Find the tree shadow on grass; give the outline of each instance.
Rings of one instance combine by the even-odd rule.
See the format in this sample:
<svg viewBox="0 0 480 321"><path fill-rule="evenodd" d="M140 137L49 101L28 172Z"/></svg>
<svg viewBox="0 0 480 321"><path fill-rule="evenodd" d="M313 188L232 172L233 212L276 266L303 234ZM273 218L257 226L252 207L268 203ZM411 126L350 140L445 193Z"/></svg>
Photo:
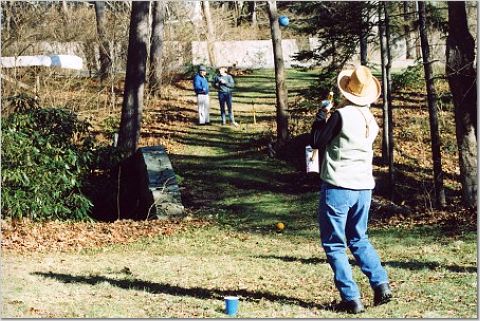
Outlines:
<svg viewBox="0 0 480 321"><path fill-rule="evenodd" d="M460 273L477 273L477 266L469 266L451 265L445 266L440 263L432 261L428 262L429 261L419 261L413 260L415 261L390 261L384 262L385 265L397 268L412 270L424 270L422 269L436 270L445 269L451 272Z"/></svg>
<svg viewBox="0 0 480 321"><path fill-rule="evenodd" d="M230 296L233 292L243 300L256 302L263 299L273 302L282 302L286 304L298 305L304 308L331 309L330 304L318 304L313 302L309 302L296 298L267 292L255 291L251 291L243 289L222 290L216 289L210 289L198 287L187 288L163 283L158 283L136 279L126 279L120 280L99 276L77 276L68 274L48 272L33 272L32 274L38 276L55 279L64 283L82 283L91 285L95 285L101 283L106 282L113 286L124 289L131 290L136 290L156 294L165 294L179 296L186 296L201 299L214 299L223 300L225 296Z"/></svg>
<svg viewBox="0 0 480 321"><path fill-rule="evenodd" d="M443 265L441 263L433 261L420 261L414 260L412 261L390 261L382 262L383 265L390 266L396 268L406 269L411 270L424 270L422 269L436 270L445 269L451 272L458 273L477 273L477 266ZM256 256L256 258L266 259L275 259L280 260L286 262L299 262L303 264L324 264L329 262L324 258L319 258L315 257L309 258L305 258L289 256L264 255ZM349 262L352 265L358 265L355 261L350 259Z"/></svg>

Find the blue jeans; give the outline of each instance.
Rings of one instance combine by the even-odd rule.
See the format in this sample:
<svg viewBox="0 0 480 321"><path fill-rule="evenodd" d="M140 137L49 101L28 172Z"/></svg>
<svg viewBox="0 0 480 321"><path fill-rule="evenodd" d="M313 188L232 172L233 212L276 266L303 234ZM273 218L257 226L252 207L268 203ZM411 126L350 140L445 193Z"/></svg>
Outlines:
<svg viewBox="0 0 480 321"><path fill-rule="evenodd" d="M347 245L361 270L368 278L372 288L384 283L389 283L386 270L382 267L380 258L368 239L367 232L368 216L371 200L372 190L350 190L323 183L320 192L320 202L318 216L322 245L324 249L329 263L334 273L334 282L343 300L360 299L360 293L352 275L352 269L349 263L346 251Z"/></svg>
<svg viewBox="0 0 480 321"><path fill-rule="evenodd" d="M231 122L233 123L234 121L234 117L232 109L232 93L222 92L218 92L218 96L219 100L221 117L222 121L222 125L226 123L225 104L227 105L228 111L227 115L228 115Z"/></svg>

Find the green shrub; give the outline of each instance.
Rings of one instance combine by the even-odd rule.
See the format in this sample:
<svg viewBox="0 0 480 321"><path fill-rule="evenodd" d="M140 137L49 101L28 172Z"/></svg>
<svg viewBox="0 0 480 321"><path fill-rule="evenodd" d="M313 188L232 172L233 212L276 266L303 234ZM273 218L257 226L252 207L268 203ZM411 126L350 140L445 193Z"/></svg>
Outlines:
<svg viewBox="0 0 480 321"><path fill-rule="evenodd" d="M119 131L118 130L118 129L120 125L120 118L117 116L109 115L111 116L106 117L101 123L102 128L104 133L111 136Z"/></svg>
<svg viewBox="0 0 480 321"><path fill-rule="evenodd" d="M89 166L92 156L92 138L88 135L89 124L79 120L75 114L66 110L55 108L41 108L24 97L16 97L7 104L13 107L12 111L2 119L1 139L2 147L2 191L1 196L3 217L19 219L28 218L35 220L72 219L88 219L92 204L81 192L82 184L89 170Z"/></svg>
<svg viewBox="0 0 480 321"><path fill-rule="evenodd" d="M424 88L425 84L424 75L424 71L422 63L420 61L416 61L414 65L409 66L401 73L396 74L392 74L392 90L397 91L401 89L418 90Z"/></svg>

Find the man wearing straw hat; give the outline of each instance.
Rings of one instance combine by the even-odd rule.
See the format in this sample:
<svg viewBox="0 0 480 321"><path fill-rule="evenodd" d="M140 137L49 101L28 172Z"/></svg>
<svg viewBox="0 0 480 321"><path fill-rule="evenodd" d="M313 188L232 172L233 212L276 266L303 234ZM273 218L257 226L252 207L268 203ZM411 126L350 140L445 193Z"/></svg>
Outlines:
<svg viewBox="0 0 480 321"><path fill-rule="evenodd" d="M322 180L318 216L322 245L334 274L334 281L342 300L335 306L335 310L356 314L365 311L358 287L354 280L346 251L348 247L362 271L368 278L374 294L374 306L389 302L392 295L386 270L382 267L380 258L367 237L368 216L373 189L375 184L372 173L373 143L379 129L374 117L369 108L371 103L375 102L380 95L380 83L366 66L360 66L353 70L343 70L338 76L337 81L338 89L345 98L327 120L328 108L324 108L319 111L312 126L311 137L311 146L325 151L321 165L320 174Z"/></svg>

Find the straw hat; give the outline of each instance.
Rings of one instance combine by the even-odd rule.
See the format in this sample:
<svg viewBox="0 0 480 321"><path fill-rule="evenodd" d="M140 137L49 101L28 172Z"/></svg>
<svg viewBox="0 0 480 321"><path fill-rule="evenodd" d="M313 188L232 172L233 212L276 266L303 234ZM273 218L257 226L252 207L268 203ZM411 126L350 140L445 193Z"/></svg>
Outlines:
<svg viewBox="0 0 480 321"><path fill-rule="evenodd" d="M377 100L381 93L381 86L379 81L375 78L367 67L363 66L360 66L353 70L344 70L339 73L337 80L337 84L339 89L346 99L355 104L361 106L371 104Z"/></svg>

